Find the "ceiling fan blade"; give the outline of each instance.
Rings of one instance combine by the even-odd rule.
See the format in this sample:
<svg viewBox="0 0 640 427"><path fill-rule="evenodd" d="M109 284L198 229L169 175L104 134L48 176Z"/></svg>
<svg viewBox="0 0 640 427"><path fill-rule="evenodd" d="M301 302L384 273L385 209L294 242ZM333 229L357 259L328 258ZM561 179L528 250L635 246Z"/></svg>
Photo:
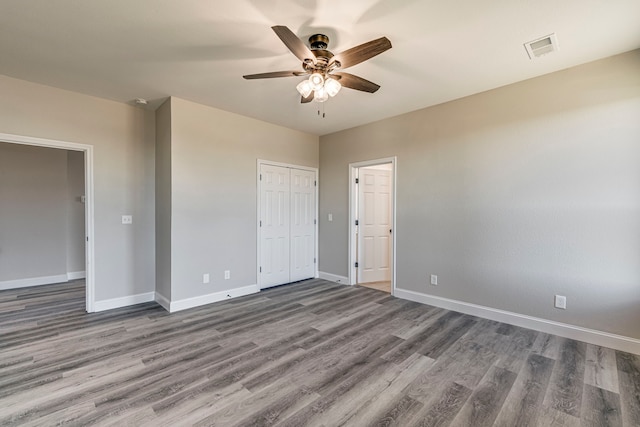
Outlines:
<svg viewBox="0 0 640 427"><path fill-rule="evenodd" d="M297 37L287 26L273 26L272 28L275 33L295 56L302 61L309 60L315 64L317 60L315 56L310 49L306 46L304 42Z"/></svg>
<svg viewBox="0 0 640 427"><path fill-rule="evenodd" d="M391 42L385 37L381 37L381 38L362 44L337 54L333 58L332 62L339 61L342 69L353 66L369 59L379 54L384 52L392 47Z"/></svg>
<svg viewBox="0 0 640 427"><path fill-rule="evenodd" d="M344 87L361 91L372 93L376 92L380 87L380 86L372 82L358 76L352 74L341 72L336 72L329 75L339 77L338 80L340 84Z"/></svg>
<svg viewBox="0 0 640 427"><path fill-rule="evenodd" d="M298 76L307 74L305 72L295 71L278 71L276 72L271 72L255 74L245 75L242 77L245 79L261 79L268 78L289 77Z"/></svg>
<svg viewBox="0 0 640 427"><path fill-rule="evenodd" d="M311 102L314 98L314 92L312 91L308 97L301 97L301 103L307 103Z"/></svg>

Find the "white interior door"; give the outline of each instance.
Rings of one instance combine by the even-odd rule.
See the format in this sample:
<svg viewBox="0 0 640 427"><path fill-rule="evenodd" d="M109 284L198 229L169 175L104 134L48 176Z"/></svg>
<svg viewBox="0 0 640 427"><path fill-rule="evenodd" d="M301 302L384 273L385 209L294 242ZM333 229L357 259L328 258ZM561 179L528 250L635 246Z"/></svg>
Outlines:
<svg viewBox="0 0 640 427"><path fill-rule="evenodd" d="M260 230L261 258L260 262L261 288L273 286L289 282L290 236L290 168L267 165L261 165L260 218L261 223Z"/></svg>
<svg viewBox="0 0 640 427"><path fill-rule="evenodd" d="M307 170L291 169L291 223L290 232L291 238L290 261L290 282L311 278L315 276L315 193L315 173Z"/></svg>
<svg viewBox="0 0 640 427"><path fill-rule="evenodd" d="M358 283L366 283L391 280L391 244L392 220L391 216L392 208L392 192L391 171L371 168L359 168L358 203L359 228L358 239Z"/></svg>
<svg viewBox="0 0 640 427"><path fill-rule="evenodd" d="M314 171L264 164L260 164L260 249L259 285L262 289L309 278L315 277L316 219L316 176Z"/></svg>

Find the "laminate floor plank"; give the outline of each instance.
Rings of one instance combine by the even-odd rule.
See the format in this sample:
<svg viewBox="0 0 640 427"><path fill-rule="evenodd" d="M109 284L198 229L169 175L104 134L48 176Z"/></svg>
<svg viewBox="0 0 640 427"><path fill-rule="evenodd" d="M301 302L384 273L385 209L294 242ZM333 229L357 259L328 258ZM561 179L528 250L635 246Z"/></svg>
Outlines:
<svg viewBox="0 0 640 427"><path fill-rule="evenodd" d="M615 393L619 393L618 371L617 367L615 350L591 344L587 344L585 359L585 377L584 382L593 386L605 389Z"/></svg>
<svg viewBox="0 0 640 427"><path fill-rule="evenodd" d="M452 422L451 426L467 427L472 425L475 427L492 426L517 376L513 372L497 367L492 367L468 399Z"/></svg>
<svg viewBox="0 0 640 427"><path fill-rule="evenodd" d="M538 417L539 413L538 409L542 404L548 386L555 361L537 354L530 354L525 363L504 403L496 421L494 426L507 427L517 426L524 427L533 427L538 425Z"/></svg>
<svg viewBox="0 0 640 427"><path fill-rule="evenodd" d="M620 396L622 411L622 417L624 425L640 426L640 355L636 355L620 351L616 351L616 360L618 371L619 380Z"/></svg>
<svg viewBox="0 0 640 427"><path fill-rule="evenodd" d="M394 367L399 371L391 378L383 376L378 380L379 384L375 388L375 393L372 397L360 398L362 403L355 405L351 414L342 421L341 425L357 427L363 425L406 425L407 420L422 408L423 404L401 393L415 377L428 368L436 361L427 357L418 354L414 355L401 364Z"/></svg>
<svg viewBox="0 0 640 427"><path fill-rule="evenodd" d="M450 425L471 395L472 391L464 386L454 382L449 383L445 383L441 389L434 393L434 397L429 404L424 406L425 410L417 413L409 423L405 424L417 427L437 427Z"/></svg>
<svg viewBox="0 0 640 427"><path fill-rule="evenodd" d="M581 417L582 425L590 427L618 427L622 426L621 409L619 394L585 383L583 393L583 401Z"/></svg>
<svg viewBox="0 0 640 427"><path fill-rule="evenodd" d="M560 355L554 367L549 387L546 395L544 404L575 417L580 417L584 379L586 343L564 338L560 347Z"/></svg>
<svg viewBox="0 0 640 427"><path fill-rule="evenodd" d="M640 426L640 356L396 298L371 288L345 286L315 278L171 314L153 302L91 314L84 312L85 281L0 291L0 426L32 425L151 426L221 425L228 426L450 426Z"/></svg>

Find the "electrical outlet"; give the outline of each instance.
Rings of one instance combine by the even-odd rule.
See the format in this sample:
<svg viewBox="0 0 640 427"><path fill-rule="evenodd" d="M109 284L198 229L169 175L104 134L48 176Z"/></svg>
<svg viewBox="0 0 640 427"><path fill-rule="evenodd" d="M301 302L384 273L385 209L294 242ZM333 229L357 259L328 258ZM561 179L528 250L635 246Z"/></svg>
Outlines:
<svg viewBox="0 0 640 427"><path fill-rule="evenodd" d="M224 279L226 280L230 279L230 270L225 270L224 273Z"/></svg>
<svg viewBox="0 0 640 427"><path fill-rule="evenodd" d="M204 273L203 276L202 283L206 284L209 283L210 283L210 277L209 273Z"/></svg>
<svg viewBox="0 0 640 427"><path fill-rule="evenodd" d="M430 281L431 285L437 286L438 284L438 279L437 275L433 275L433 273L430 277Z"/></svg>
<svg viewBox="0 0 640 427"><path fill-rule="evenodd" d="M555 307L559 309L566 309L566 296L556 295L555 296Z"/></svg>
<svg viewBox="0 0 640 427"><path fill-rule="evenodd" d="M122 224L128 224L126 225L132 224L132 215L122 215Z"/></svg>

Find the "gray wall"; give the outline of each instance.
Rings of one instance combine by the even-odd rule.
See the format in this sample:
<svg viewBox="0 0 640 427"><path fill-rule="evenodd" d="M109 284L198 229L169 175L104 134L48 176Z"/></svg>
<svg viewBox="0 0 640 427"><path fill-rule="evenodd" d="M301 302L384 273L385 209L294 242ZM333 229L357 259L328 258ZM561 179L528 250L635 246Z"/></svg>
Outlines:
<svg viewBox="0 0 640 427"><path fill-rule="evenodd" d="M0 91L2 98L0 105L0 132L94 145L95 235L95 248L96 300L98 301L155 291L154 187L154 160L155 142L154 113L120 103L36 84L0 75ZM122 226L121 214L132 214L135 222L130 226Z"/></svg>
<svg viewBox="0 0 640 427"><path fill-rule="evenodd" d="M256 256L257 218L257 158L312 167L318 167L318 137L176 98L171 98L171 194L172 300L180 300L244 286L257 284ZM209 273L212 281L208 284L202 284L203 273ZM224 270L231 270L231 279L224 281Z"/></svg>
<svg viewBox="0 0 640 427"><path fill-rule="evenodd" d="M156 228L155 232L156 244L156 292L171 302L171 183L171 101L167 99L156 111L156 156L155 183L156 187L155 200L155 212Z"/></svg>
<svg viewBox="0 0 640 427"><path fill-rule="evenodd" d="M0 142L0 282L29 279L45 279L54 276L65 276L69 273L85 272L84 236L84 205L79 199L84 193L84 153ZM4 288L10 288L11 284L0 284Z"/></svg>
<svg viewBox="0 0 640 427"><path fill-rule="evenodd" d="M397 155L397 287L410 290L637 338L640 336L640 53L635 51L324 137L320 141L320 271L347 276L348 163ZM553 309L553 294L567 295L568 310ZM439 275L439 287L428 285L429 273ZM333 213L333 222L326 222L327 213Z"/></svg>
<svg viewBox="0 0 640 427"><path fill-rule="evenodd" d="M50 149L4 143L0 143L0 282L63 275L67 274L67 152L63 150Z"/></svg>
<svg viewBox="0 0 640 427"><path fill-rule="evenodd" d="M67 220L67 272L85 272L85 203L82 202L81 197L85 195L85 182L84 153L76 151L67 151L67 210L66 214Z"/></svg>

